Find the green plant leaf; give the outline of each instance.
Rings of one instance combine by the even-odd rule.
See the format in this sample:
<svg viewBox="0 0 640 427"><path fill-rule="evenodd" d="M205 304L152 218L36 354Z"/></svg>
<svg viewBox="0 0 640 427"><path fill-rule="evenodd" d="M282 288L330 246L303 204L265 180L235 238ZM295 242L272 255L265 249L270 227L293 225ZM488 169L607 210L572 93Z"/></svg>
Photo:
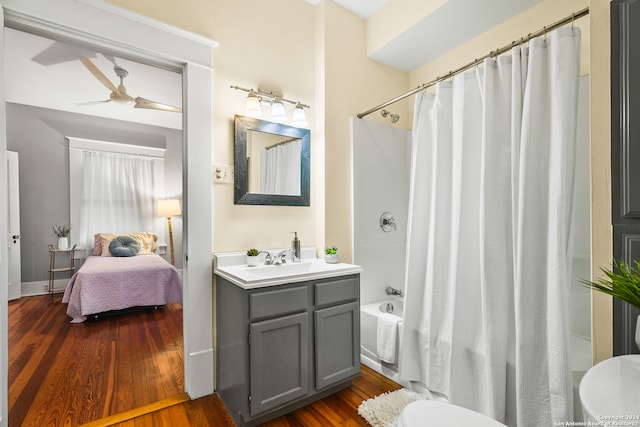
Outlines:
<svg viewBox="0 0 640 427"><path fill-rule="evenodd" d="M612 270L600 269L606 275L607 279L602 278L594 282L585 280L580 281L582 284L593 289L622 300L630 304L640 308L640 262L634 261L635 267L624 263L623 261L614 261Z"/></svg>

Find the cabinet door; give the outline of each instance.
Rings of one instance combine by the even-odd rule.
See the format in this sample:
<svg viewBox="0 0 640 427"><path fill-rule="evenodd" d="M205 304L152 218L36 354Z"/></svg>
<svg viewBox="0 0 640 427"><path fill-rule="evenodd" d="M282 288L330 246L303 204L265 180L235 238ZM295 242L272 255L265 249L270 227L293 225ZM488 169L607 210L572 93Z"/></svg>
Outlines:
<svg viewBox="0 0 640 427"><path fill-rule="evenodd" d="M309 392L308 352L310 348L308 322L308 313L302 313L258 322L250 323L250 365L251 417L255 415L289 402Z"/></svg>
<svg viewBox="0 0 640 427"><path fill-rule="evenodd" d="M358 301L341 305L318 310L315 311L316 376L316 388L321 389L358 375L360 371L360 360L359 351L360 347L359 304Z"/></svg>
<svg viewBox="0 0 640 427"><path fill-rule="evenodd" d="M613 0L611 4L611 86L612 132L611 142L612 196L613 258L634 266L635 261L640 261L640 193L638 189L640 185L640 170L637 166L640 161L640 122L637 118L640 113L640 80L637 75L637 71L640 67L640 3L635 0ZM640 309L614 297L613 302L613 356L640 352L634 342L636 320L640 313Z"/></svg>

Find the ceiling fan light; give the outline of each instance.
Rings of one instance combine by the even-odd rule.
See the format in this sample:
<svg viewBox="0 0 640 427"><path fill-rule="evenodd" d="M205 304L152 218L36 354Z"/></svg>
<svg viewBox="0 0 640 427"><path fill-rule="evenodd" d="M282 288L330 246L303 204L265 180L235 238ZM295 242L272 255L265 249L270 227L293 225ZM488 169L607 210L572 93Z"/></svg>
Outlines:
<svg viewBox="0 0 640 427"><path fill-rule="evenodd" d="M308 123L306 117L303 107L298 103L293 111L292 120L292 125L296 127L307 127Z"/></svg>
<svg viewBox="0 0 640 427"><path fill-rule="evenodd" d="M251 91L247 97L246 104L246 115L254 117L258 117L262 116L262 110L261 110L259 97L256 95L254 91Z"/></svg>
<svg viewBox="0 0 640 427"><path fill-rule="evenodd" d="M282 123L286 122L287 120L283 103L280 101L276 100L272 105L271 115L271 119L273 122Z"/></svg>

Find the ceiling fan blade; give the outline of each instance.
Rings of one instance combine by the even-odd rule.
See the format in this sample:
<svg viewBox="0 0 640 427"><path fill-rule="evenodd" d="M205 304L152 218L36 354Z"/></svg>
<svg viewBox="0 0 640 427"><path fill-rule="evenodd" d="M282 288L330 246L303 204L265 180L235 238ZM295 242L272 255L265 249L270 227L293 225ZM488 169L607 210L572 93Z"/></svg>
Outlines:
<svg viewBox="0 0 640 427"><path fill-rule="evenodd" d="M119 92L115 85L97 68L93 62L84 56L80 56L79 59L92 74L106 87L110 90L115 93L119 93Z"/></svg>
<svg viewBox="0 0 640 427"><path fill-rule="evenodd" d="M173 112L182 112L181 108L160 103L153 101L140 97L135 97L135 103L134 108L139 108L152 109Z"/></svg>
<svg viewBox="0 0 640 427"><path fill-rule="evenodd" d="M97 101L90 101L86 102L76 103L76 105L80 105L84 106L91 105L95 105L107 103L112 101L109 99L105 100Z"/></svg>

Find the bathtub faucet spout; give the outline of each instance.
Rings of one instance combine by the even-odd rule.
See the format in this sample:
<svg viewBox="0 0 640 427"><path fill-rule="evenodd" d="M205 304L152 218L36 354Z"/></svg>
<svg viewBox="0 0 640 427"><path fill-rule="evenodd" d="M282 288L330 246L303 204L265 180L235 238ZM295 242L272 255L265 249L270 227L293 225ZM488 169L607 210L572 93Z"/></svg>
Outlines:
<svg viewBox="0 0 640 427"><path fill-rule="evenodd" d="M385 290L386 294L392 296L397 296L401 297L403 296L403 292L401 290L390 287L387 287Z"/></svg>

